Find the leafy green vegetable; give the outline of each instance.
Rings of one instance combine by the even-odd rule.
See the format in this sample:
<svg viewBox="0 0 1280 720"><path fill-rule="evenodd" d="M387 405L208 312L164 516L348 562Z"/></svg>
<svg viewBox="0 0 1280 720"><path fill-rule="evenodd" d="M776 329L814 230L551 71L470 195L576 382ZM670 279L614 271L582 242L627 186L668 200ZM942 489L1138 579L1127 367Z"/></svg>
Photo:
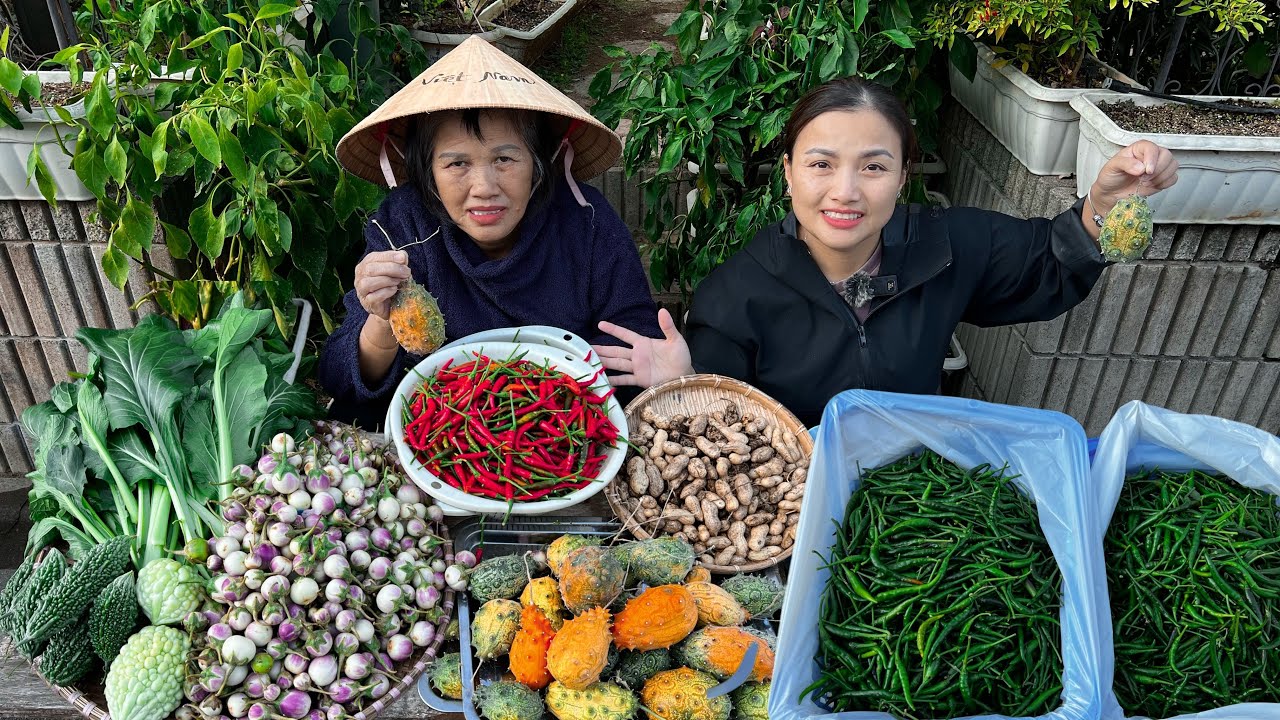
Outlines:
<svg viewBox="0 0 1280 720"><path fill-rule="evenodd" d="M181 330L170 320L154 314L128 330L82 328L76 336L89 352L89 372L73 382L60 384L49 401L29 408L22 415L23 426L34 439L29 548L39 547L58 535L69 544L72 557L117 535L133 537L133 559L139 568L190 540L221 532L221 520L208 508L209 501L227 497L234 466L251 462L274 433L287 430L299 435L299 424L321 414L311 391L283 380L292 359L282 341L274 335L272 310L246 307L242 293L230 297L217 317L198 330Z"/></svg>

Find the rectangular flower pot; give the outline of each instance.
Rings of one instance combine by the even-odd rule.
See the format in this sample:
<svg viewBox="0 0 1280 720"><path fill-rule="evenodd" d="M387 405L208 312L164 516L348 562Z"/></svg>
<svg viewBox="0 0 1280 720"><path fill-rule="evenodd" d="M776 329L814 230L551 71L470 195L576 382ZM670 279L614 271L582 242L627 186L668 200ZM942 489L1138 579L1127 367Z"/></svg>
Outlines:
<svg viewBox="0 0 1280 720"><path fill-rule="evenodd" d="M79 126L67 124L53 109L33 104L31 112L27 113L19 104L15 109L15 113L24 125L21 130L0 124L0 200L38 201L44 199L34 179L28 184L26 166L33 145L40 145L40 154L55 183L57 200L82 201L93 199L93 195L79 179L71 166L71 157L64 153L58 142L58 136L69 150L73 150L79 130ZM62 71L37 71L42 83L70 82L70 73ZM77 121L85 116L85 107L83 98L63 107ZM94 74L85 72L84 82L92 82Z"/></svg>
<svg viewBox="0 0 1280 720"><path fill-rule="evenodd" d="M480 11L477 16L486 26L497 28L502 33L495 44L512 57L526 66L530 66L538 60L550 46L559 40L571 15L578 6L579 0L564 0L559 9L531 30L523 31L498 25L493 22L508 8L517 4L520 0L497 0Z"/></svg>
<svg viewBox="0 0 1280 720"><path fill-rule="evenodd" d="M433 64L446 54L454 49L472 35L476 35L487 42L497 45L503 36L503 30L495 28L483 32L471 33L437 33L420 30L413 30L412 35L423 47L427 55L429 62Z"/></svg>
<svg viewBox="0 0 1280 720"><path fill-rule="evenodd" d="M1045 176L1065 176L1076 172L1076 150L1079 137L1079 114L1071 105L1071 99L1089 91L1085 89L1061 89L1044 87L1010 63L993 68L994 54L986 45L975 41L978 57L976 74L971 82L952 64L948 66L952 95L1033 174ZM1137 83L1113 68L1104 65L1109 75L1133 85Z"/></svg>
<svg viewBox="0 0 1280 720"><path fill-rule="evenodd" d="M1119 127L1101 108L1103 104L1128 100L1145 107L1174 104L1168 100L1107 92L1091 92L1072 99L1071 104L1080 114L1080 140L1077 155L1077 195L1083 197L1102 166L1120 149L1144 138L1170 150L1179 163L1178 183L1151 197L1154 222L1181 224L1280 224L1280 137L1193 135L1130 132ZM1209 101L1258 99L1208 96L1196 96L1196 100Z"/></svg>

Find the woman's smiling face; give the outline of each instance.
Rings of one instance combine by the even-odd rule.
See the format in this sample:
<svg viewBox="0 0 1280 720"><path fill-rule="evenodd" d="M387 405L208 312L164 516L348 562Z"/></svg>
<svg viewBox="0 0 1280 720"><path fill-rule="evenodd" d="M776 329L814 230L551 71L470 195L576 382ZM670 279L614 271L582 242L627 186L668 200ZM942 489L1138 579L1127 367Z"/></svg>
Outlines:
<svg viewBox="0 0 1280 720"><path fill-rule="evenodd" d="M520 224L527 210L533 188L535 161L521 133L506 114L485 112L480 115L480 138L468 131L459 117L443 124L436 135L431 165L439 198L453 223L490 256L497 257L506 253L515 242Z"/></svg>
<svg viewBox="0 0 1280 720"><path fill-rule="evenodd" d="M784 158L784 168L791 191L792 207L801 228L801 239L808 244L816 242L832 251L845 254L862 248L869 255L893 213L898 195L906 181L906 160L903 156L904 140L886 118L874 109L828 111L816 117L798 133L792 153Z"/></svg>

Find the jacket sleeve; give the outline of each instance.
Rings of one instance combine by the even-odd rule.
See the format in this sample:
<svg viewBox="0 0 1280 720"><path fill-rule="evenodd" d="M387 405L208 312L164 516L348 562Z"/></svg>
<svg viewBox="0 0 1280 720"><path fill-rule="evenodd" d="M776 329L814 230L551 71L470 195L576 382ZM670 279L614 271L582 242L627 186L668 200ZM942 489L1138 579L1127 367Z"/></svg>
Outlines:
<svg viewBox="0 0 1280 720"><path fill-rule="evenodd" d="M353 288L344 295L345 318L341 326L330 335L321 353L317 370L318 379L323 388L335 399L335 406L348 406L387 401L398 383L404 367L406 353L403 348L399 349L387 373L381 381L371 385L365 382L359 367L359 337L368 315L356 296L356 292ZM386 237L372 221L365 226L366 249L362 256L391 249ZM387 226L385 215L379 211L383 225Z"/></svg>
<svg viewBox="0 0 1280 720"><path fill-rule="evenodd" d="M636 244L628 228L602 195L593 194L592 204L596 207L594 221L594 256L589 263L590 271L588 298L592 308L592 336L584 339L594 345L619 345L622 341L596 329L599 321L606 320L650 338L662 338L662 333L657 318L658 308L652 297Z"/></svg>
<svg viewBox="0 0 1280 720"><path fill-rule="evenodd" d="M745 337L746 331L731 320L736 315L730 311L736 308L740 318L742 297L736 297L721 280L723 266L704 279L695 292L683 334L689 347L693 366L696 372L718 374L751 383L755 383L755 367L749 339Z"/></svg>
<svg viewBox="0 0 1280 720"><path fill-rule="evenodd" d="M980 279L966 308L963 320L979 326L993 326L1054 319L1087 298L1107 264L1096 242L1083 227L1080 215L1083 200L1051 219L1045 218L1018 219L998 212L971 210L958 212L955 219L972 228L981 228L989 239L989 249Z"/></svg>

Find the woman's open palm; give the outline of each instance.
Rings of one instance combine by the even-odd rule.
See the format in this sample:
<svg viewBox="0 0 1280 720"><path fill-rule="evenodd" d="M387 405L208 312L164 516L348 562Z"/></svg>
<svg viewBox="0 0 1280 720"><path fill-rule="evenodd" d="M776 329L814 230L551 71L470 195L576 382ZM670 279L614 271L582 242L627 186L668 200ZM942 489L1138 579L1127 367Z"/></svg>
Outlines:
<svg viewBox="0 0 1280 720"><path fill-rule="evenodd" d="M659 323L664 335L664 339L653 339L606 321L602 321L597 325L601 331L612 335L630 346L594 345L593 349L606 369L624 374L610 377L610 382L616 385L632 385L648 387L693 373L688 345L678 331L671 315L666 309L660 309L658 316Z"/></svg>

